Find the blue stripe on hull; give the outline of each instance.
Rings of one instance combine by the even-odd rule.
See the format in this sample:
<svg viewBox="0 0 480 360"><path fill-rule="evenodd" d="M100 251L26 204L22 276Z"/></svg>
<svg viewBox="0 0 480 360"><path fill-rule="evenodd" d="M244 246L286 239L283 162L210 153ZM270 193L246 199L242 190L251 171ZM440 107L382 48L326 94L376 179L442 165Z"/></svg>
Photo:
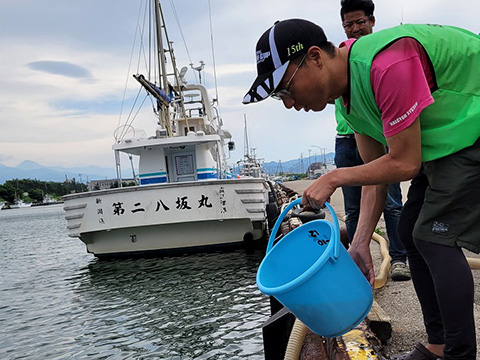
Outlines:
<svg viewBox="0 0 480 360"><path fill-rule="evenodd" d="M152 178L140 179L140 183L141 185L154 184L165 183L167 182L167 178L165 177L156 177Z"/></svg>
<svg viewBox="0 0 480 360"><path fill-rule="evenodd" d="M217 174L213 173L206 173L200 174L201 173L197 174L197 178L200 180L209 179L217 179Z"/></svg>

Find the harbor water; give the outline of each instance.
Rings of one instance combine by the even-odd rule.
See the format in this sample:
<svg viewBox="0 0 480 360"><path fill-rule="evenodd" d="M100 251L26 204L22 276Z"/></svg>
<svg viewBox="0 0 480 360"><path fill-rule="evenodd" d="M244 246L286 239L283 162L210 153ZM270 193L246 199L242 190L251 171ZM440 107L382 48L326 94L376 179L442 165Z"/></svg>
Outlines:
<svg viewBox="0 0 480 360"><path fill-rule="evenodd" d="M249 359L264 359L261 326L269 317L269 300L256 288L255 275L264 254L259 253L248 255L243 251L158 258L119 260L99 260L87 253L80 239L68 238L62 205L45 206L0 211L0 241L2 253L0 264L0 359Z"/></svg>

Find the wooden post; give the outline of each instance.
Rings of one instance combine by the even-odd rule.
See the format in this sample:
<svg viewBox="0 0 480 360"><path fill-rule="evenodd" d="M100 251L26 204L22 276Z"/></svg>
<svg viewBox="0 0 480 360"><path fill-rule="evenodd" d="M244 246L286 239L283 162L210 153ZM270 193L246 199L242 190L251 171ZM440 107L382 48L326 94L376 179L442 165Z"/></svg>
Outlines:
<svg viewBox="0 0 480 360"><path fill-rule="evenodd" d="M377 337L380 341L384 342L390 339L392 335L391 319L374 299L371 310L367 316L366 321L372 331Z"/></svg>

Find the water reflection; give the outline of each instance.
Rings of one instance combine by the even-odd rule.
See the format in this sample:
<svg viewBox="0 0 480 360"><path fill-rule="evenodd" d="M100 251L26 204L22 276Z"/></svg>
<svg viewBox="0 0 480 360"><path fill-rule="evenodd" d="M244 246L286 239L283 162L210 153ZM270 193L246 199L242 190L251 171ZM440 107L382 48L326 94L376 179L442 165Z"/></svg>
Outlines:
<svg viewBox="0 0 480 360"><path fill-rule="evenodd" d="M263 255L259 253L248 255L241 251L229 253L203 254L167 258L100 261L85 253L85 249L79 240L67 238L62 207L30 211L14 210L18 213L0 213L2 228L0 243L5 254L0 261L0 270L4 276L0 286L0 359L67 359L71 358L114 359L263 359L261 328L269 313L267 298L255 286L256 271Z"/></svg>
<svg viewBox="0 0 480 360"><path fill-rule="evenodd" d="M82 308L90 308L93 320L91 328L97 329L78 340L87 343L97 340L95 348L115 348L138 354L159 355L165 358L230 359L235 357L262 358L261 324L265 321L268 313L267 302L255 286L255 274L262 254L247 255L241 251L230 253L204 254L168 258L104 261L92 262L75 292L77 305ZM97 317L97 313L108 313L108 317ZM106 340L98 342L99 337Z"/></svg>

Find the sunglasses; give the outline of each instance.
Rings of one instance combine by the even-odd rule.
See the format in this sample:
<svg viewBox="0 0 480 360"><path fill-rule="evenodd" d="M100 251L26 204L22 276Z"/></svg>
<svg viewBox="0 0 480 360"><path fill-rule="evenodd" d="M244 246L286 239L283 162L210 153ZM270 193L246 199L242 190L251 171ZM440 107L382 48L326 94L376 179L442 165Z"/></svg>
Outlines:
<svg viewBox="0 0 480 360"><path fill-rule="evenodd" d="M289 90L288 90L290 86L292 81L299 69L303 64L306 58L307 54L305 54L297 66L294 72L286 84L284 88L278 91L273 92L270 96L273 98L277 100L281 100L285 98L290 98L292 94Z"/></svg>

